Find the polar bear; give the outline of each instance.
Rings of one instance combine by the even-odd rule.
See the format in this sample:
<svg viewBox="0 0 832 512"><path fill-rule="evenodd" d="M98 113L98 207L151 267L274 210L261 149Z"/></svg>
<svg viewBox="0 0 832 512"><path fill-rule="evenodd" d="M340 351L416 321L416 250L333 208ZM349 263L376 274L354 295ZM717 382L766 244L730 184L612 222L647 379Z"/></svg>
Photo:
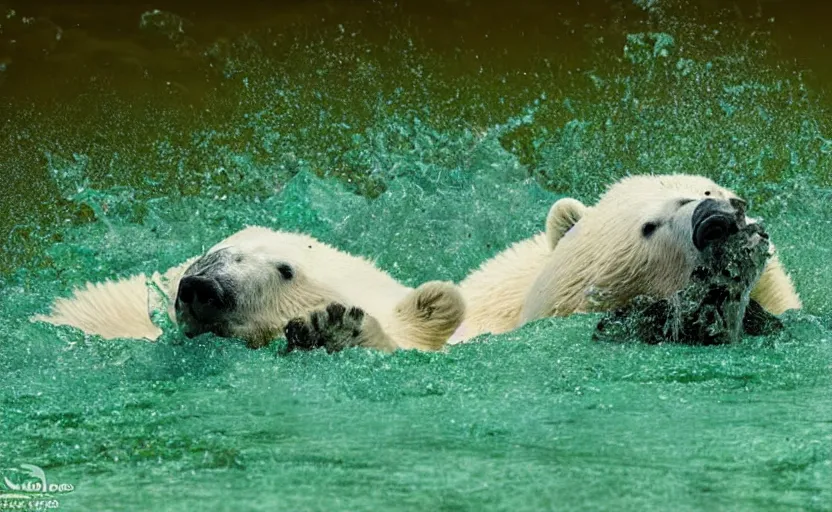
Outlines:
<svg viewBox="0 0 832 512"><path fill-rule="evenodd" d="M587 207L575 199L565 198L556 202L548 213L545 232L515 244L482 265L459 283L467 308L466 318L450 342L457 343L488 332L496 334L512 330L532 320L583 312L608 311L621 306L637 296L668 297L683 288L700 259L700 252L713 241L724 237L754 220L745 216L746 203L733 192L702 176L676 174L672 175L642 175L627 177L611 185L595 206ZM778 315L789 309L800 309L802 304L791 280L770 245L771 255L750 296L772 314Z"/></svg>
<svg viewBox="0 0 832 512"><path fill-rule="evenodd" d="M166 314L189 338L210 331L219 336L244 339L249 347L259 348L285 333L291 349L308 349L320 347L333 351L350 346L359 346L388 351L399 349L440 350L464 317L464 301L453 283L432 281L413 289L405 286L364 258L345 253L306 235L253 226L246 228L215 245L204 254L150 278L140 275L113 282L89 284L69 298L57 299L50 314L35 316L34 320L77 327L87 333L109 338L144 338L155 341L162 332L151 319L151 309L166 302Z"/></svg>

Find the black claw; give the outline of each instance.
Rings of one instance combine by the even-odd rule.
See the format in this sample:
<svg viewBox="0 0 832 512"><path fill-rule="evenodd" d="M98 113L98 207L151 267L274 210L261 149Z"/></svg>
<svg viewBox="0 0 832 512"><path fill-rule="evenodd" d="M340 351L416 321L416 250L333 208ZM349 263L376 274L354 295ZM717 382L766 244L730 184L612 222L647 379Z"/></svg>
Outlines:
<svg viewBox="0 0 832 512"><path fill-rule="evenodd" d="M300 333L305 327L303 323L302 319L294 319L289 321L284 329L284 333L287 338L290 342L296 342L298 338Z"/></svg>
<svg viewBox="0 0 832 512"><path fill-rule="evenodd" d="M328 319L327 320L326 311L316 311L311 314L310 320L312 327L315 331L321 331L326 328Z"/></svg>
<svg viewBox="0 0 832 512"><path fill-rule="evenodd" d="M342 304L334 303L327 306L326 310L329 320L330 324L340 325L343 323L345 312L346 314L346 309Z"/></svg>
<svg viewBox="0 0 832 512"><path fill-rule="evenodd" d="M364 312L362 309L355 307L351 307L347 314L350 318L352 320L359 323L363 320L364 316Z"/></svg>
<svg viewBox="0 0 832 512"><path fill-rule="evenodd" d="M284 330L288 345L287 347L288 351L297 350L309 350L316 347L315 337L303 319L298 318L290 321L287 325Z"/></svg>

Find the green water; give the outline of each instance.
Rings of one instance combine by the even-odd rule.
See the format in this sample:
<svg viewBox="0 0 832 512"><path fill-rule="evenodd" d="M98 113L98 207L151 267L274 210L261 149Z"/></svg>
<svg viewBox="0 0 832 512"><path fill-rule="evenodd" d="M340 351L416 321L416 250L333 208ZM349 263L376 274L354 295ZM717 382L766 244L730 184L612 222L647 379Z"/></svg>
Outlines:
<svg viewBox="0 0 832 512"><path fill-rule="evenodd" d="M20 482L20 464L39 465L51 482L73 484L73 492L53 495L63 510L622 510L832 510L832 297L832 200L832 146L822 27L796 22L822 18L823 10L798 13L783 4L732 4L719 11L703 3L647 1L571 5L440 2L386 4L355 2L191 7L183 2L113 7L25 2L0 8L0 128L2 292L0 303L0 474ZM304 231L351 252L376 257L380 266L411 286L429 279L460 279L486 257L540 229L551 201L565 194L592 202L608 182L629 172L700 172L738 189L763 218L805 302L805 311L786 315L784 334L709 348L592 343L596 315L545 321L440 354L347 352L279 355L280 342L259 352L210 336L188 341L171 332L159 343L88 338L73 330L31 324L26 319L78 283L168 268L249 223Z"/></svg>

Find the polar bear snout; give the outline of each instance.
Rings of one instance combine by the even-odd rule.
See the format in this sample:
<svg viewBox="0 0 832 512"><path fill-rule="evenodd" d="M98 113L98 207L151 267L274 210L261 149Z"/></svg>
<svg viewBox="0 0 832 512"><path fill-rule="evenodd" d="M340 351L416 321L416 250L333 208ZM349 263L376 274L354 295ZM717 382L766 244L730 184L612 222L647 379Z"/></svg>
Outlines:
<svg viewBox="0 0 832 512"><path fill-rule="evenodd" d="M209 306L218 310L223 311L229 310L233 304L233 297L229 292L227 287L222 286L218 280L208 277L200 276L187 276L181 280L177 297L179 303L192 307Z"/></svg>
<svg viewBox="0 0 832 512"><path fill-rule="evenodd" d="M705 199L696 206L692 216L692 224L693 242L697 250L701 251L715 241L722 240L739 231L745 225L745 202L737 198L733 198L727 201L720 201L712 199Z"/></svg>
<svg viewBox="0 0 832 512"><path fill-rule="evenodd" d="M229 287L224 285L217 279L201 275L192 275L181 278L175 303L176 315L185 328L185 335L195 335L211 330L211 326L219 325L224 314L232 310L234 306L234 296Z"/></svg>

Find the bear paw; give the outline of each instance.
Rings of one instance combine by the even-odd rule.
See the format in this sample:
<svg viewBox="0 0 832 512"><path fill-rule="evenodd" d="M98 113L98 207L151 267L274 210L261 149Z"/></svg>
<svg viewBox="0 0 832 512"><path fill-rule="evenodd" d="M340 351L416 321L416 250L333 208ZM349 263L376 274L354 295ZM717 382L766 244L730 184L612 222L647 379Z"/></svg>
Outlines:
<svg viewBox="0 0 832 512"><path fill-rule="evenodd" d="M397 305L396 314L401 327L404 345L427 350L437 350L442 348L446 343L448 339L459 326L464 318L465 306L464 299L455 285L445 282L433 281L422 285L412 292L401 302Z"/></svg>
<svg viewBox="0 0 832 512"><path fill-rule="evenodd" d="M464 301L456 286L449 283L435 281L426 283L416 289L414 297L415 303L411 313L424 322L432 322L438 329L447 330L456 330L464 315Z"/></svg>
<svg viewBox="0 0 832 512"><path fill-rule="evenodd" d="M347 308L339 303L332 303L323 310L314 311L307 319L299 318L291 320L283 330L288 343L288 350L312 350L318 348L325 348L328 353L336 352L349 347L363 345L362 326L366 315L362 309L355 307Z"/></svg>

